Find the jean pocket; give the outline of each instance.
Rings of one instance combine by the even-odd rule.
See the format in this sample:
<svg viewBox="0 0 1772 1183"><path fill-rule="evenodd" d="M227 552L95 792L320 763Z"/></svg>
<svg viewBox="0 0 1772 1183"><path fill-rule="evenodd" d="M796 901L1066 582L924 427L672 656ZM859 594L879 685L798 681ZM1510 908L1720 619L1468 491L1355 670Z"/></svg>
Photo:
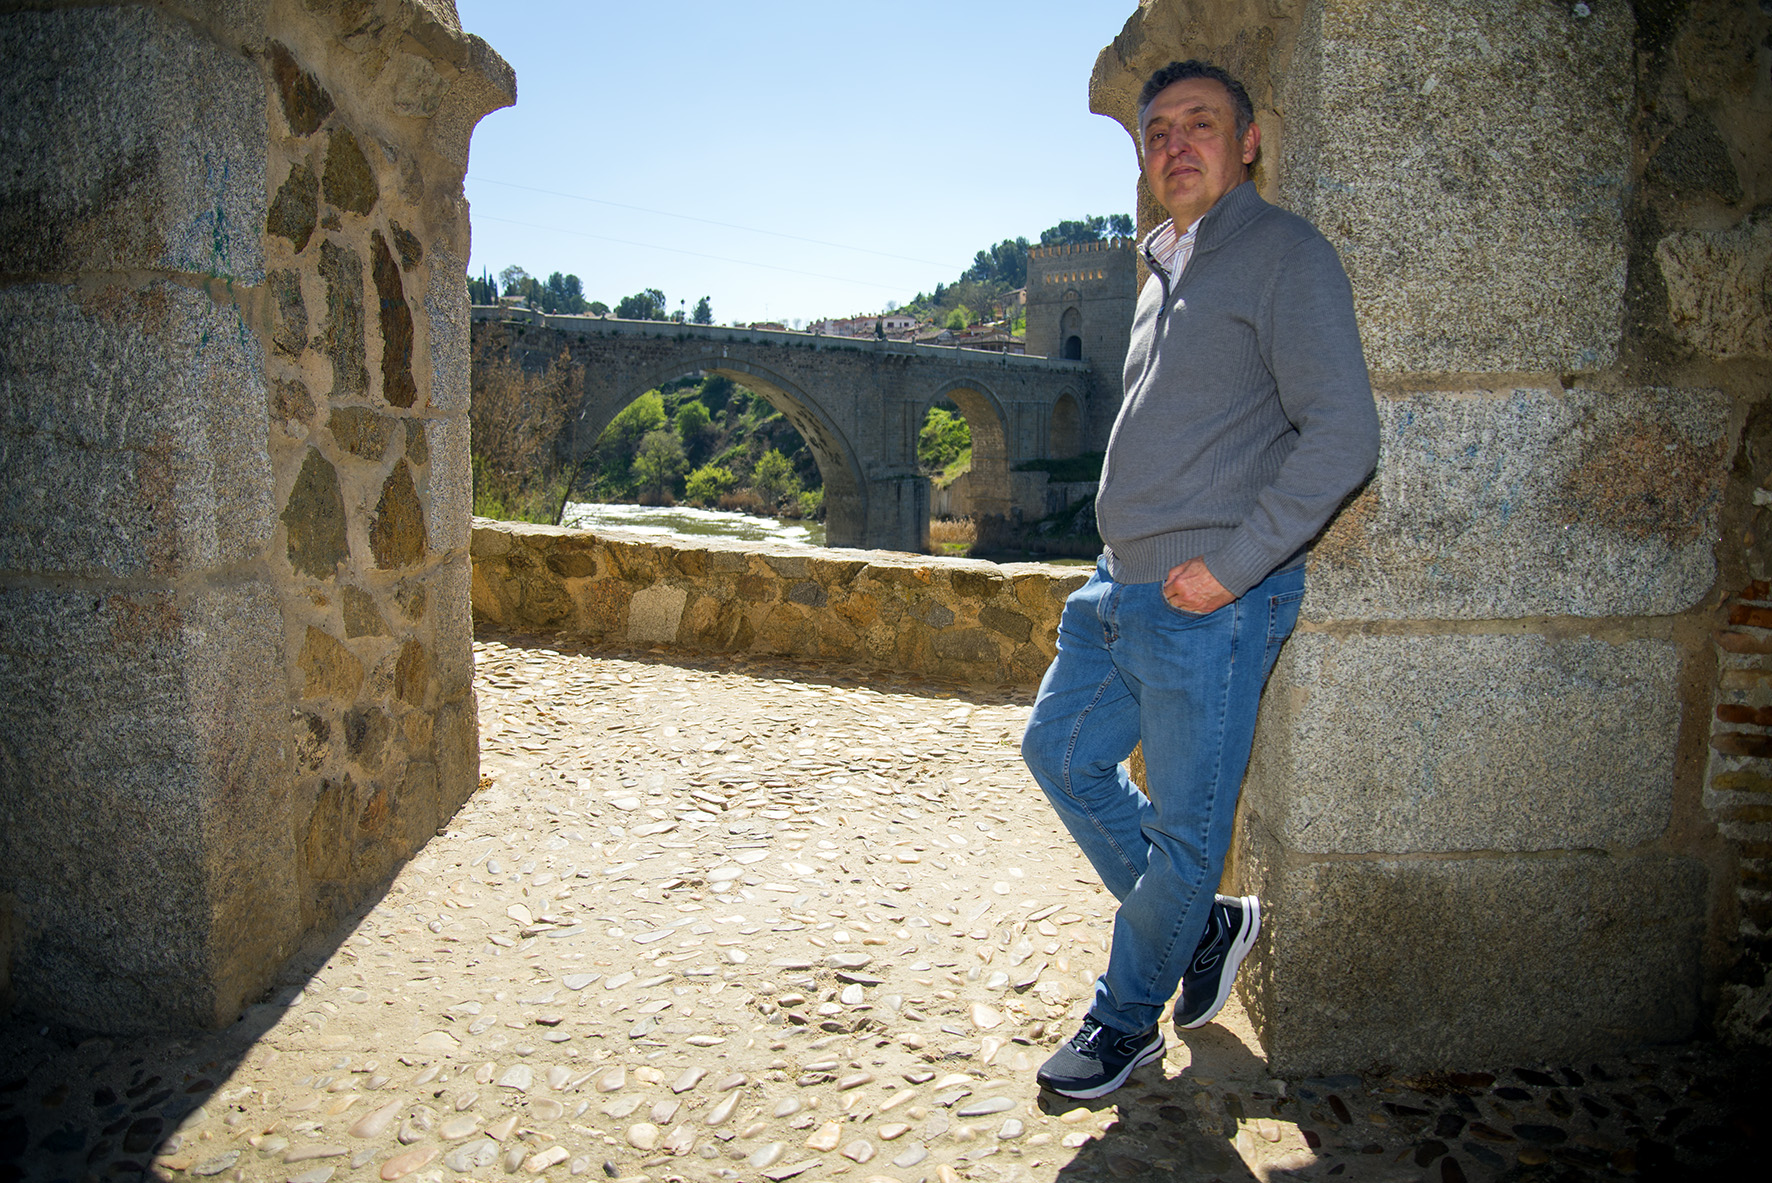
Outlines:
<svg viewBox="0 0 1772 1183"><path fill-rule="evenodd" d="M1163 593L1159 583L1157 593L1157 597L1163 610L1170 620L1184 625L1188 625L1211 620L1235 605L1235 601L1211 612L1200 613L1178 608L1171 604Z"/></svg>
<svg viewBox="0 0 1772 1183"><path fill-rule="evenodd" d="M1300 611L1301 603L1305 593L1301 589L1275 595L1269 601L1269 614L1267 639L1270 644L1276 644L1285 640L1295 628Z"/></svg>

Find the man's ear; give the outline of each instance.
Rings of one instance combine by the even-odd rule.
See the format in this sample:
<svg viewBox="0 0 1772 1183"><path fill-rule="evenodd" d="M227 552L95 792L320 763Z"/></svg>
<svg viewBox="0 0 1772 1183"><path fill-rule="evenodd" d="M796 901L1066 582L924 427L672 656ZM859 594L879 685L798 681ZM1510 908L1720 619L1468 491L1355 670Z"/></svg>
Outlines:
<svg viewBox="0 0 1772 1183"><path fill-rule="evenodd" d="M1261 138L1259 125L1252 122L1244 134L1242 145L1242 159L1245 166L1253 163L1258 152Z"/></svg>

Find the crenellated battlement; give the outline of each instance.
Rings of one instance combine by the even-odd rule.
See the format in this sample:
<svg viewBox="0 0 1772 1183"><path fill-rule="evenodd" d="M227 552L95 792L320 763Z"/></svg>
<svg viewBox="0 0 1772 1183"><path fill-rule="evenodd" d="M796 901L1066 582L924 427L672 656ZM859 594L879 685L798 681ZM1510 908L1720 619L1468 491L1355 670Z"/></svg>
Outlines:
<svg viewBox="0 0 1772 1183"><path fill-rule="evenodd" d="M1129 237L1114 237L1088 243L1079 243L1032 247L1027 254L1030 261L1066 257L1075 255L1094 254L1125 250L1130 251L1136 241Z"/></svg>

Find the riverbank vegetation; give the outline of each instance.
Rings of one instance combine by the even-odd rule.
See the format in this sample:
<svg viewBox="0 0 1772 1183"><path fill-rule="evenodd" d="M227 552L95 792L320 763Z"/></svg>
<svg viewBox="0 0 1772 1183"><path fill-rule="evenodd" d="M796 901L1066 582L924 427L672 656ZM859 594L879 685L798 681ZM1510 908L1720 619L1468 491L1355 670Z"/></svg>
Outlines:
<svg viewBox="0 0 1772 1183"><path fill-rule="evenodd" d="M564 351L543 374L527 374L502 351L477 350L472 363L472 397L469 417L474 515L506 520L557 523L566 497L567 469L555 456L556 442L582 383L582 372Z"/></svg>
<svg viewBox="0 0 1772 1183"><path fill-rule="evenodd" d="M761 396L721 375L689 376L648 392L622 411L597 440L574 476L572 499L584 501L625 501L661 505L680 503L796 518L822 514L822 480L815 458L785 417Z"/></svg>

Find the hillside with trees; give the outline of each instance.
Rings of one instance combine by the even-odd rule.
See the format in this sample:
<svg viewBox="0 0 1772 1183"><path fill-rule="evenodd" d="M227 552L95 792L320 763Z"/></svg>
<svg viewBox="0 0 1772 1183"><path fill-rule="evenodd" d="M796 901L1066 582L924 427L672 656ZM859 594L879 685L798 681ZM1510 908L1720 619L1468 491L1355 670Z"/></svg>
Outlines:
<svg viewBox="0 0 1772 1183"><path fill-rule="evenodd" d="M1046 246L1095 242L1113 237L1131 237L1134 227L1130 215L1118 214L1063 221L1041 233L1037 245L1022 237L1007 239L977 252L971 266L951 285L938 284L931 294L920 293L901 309L921 320L954 329L1004 319L1008 295L1026 285L1026 255L1032 245ZM1018 334L1025 327L1018 323L1012 327Z"/></svg>

